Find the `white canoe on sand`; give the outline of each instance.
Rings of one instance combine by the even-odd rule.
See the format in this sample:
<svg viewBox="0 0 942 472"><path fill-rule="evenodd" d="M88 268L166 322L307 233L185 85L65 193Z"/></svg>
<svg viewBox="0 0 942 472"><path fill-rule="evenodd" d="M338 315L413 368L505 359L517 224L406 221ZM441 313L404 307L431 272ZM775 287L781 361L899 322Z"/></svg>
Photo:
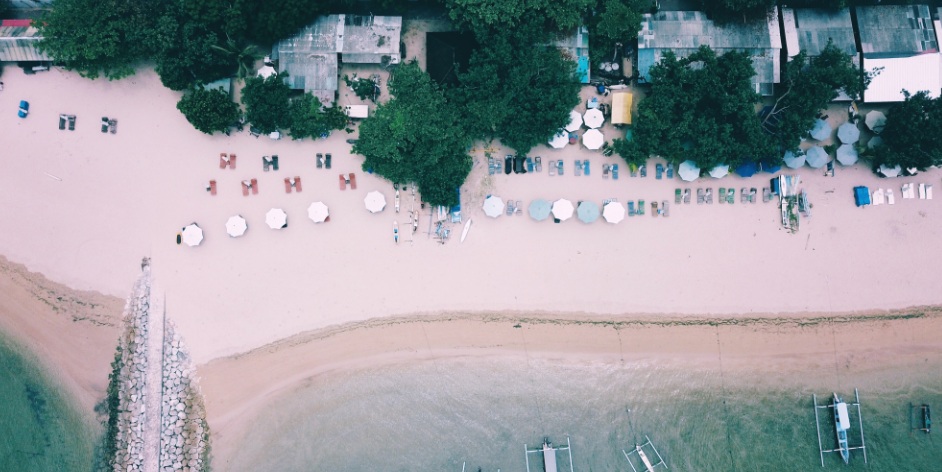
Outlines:
<svg viewBox="0 0 942 472"><path fill-rule="evenodd" d="M473 220L469 218L464 227L460 240L460 242L464 242L468 234Z"/></svg>

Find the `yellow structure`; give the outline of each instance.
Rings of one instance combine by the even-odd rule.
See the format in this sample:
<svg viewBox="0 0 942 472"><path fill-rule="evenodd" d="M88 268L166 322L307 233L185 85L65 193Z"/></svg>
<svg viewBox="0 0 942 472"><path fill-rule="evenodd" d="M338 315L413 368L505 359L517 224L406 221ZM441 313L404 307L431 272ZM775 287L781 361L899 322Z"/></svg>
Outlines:
<svg viewBox="0 0 942 472"><path fill-rule="evenodd" d="M623 124L631 125L631 110L633 101L633 97L631 93L623 92L625 93L615 93L612 95L613 99L612 103L611 122L616 125Z"/></svg>

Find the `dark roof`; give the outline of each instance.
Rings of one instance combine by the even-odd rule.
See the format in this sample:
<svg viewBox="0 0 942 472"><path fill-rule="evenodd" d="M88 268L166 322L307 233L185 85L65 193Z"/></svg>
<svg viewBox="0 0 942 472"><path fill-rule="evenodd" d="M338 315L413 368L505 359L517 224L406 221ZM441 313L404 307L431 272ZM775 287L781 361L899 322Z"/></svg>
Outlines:
<svg viewBox="0 0 942 472"><path fill-rule="evenodd" d="M862 52L866 58L875 58L904 57L922 53L938 51L938 45L929 9L927 5L882 5L878 6L855 7Z"/></svg>

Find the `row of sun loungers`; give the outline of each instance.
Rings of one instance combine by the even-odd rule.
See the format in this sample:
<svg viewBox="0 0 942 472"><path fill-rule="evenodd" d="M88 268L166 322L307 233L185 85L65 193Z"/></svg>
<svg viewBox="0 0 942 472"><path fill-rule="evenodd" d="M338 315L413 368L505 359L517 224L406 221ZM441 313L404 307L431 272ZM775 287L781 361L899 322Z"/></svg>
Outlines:
<svg viewBox="0 0 942 472"><path fill-rule="evenodd" d="M331 169L332 161L332 156L329 152L325 155L321 153L317 153L315 157L316 159L316 168L320 169L321 168Z"/></svg>
<svg viewBox="0 0 942 472"><path fill-rule="evenodd" d="M68 131L75 131L76 115L59 114L59 130L66 130L66 124L68 124Z"/></svg>
<svg viewBox="0 0 942 472"><path fill-rule="evenodd" d="M345 190L347 186L350 186L351 190L356 190L357 186L355 173L350 173L346 175L342 174L339 175L339 184L340 190Z"/></svg>
<svg viewBox="0 0 942 472"><path fill-rule="evenodd" d="M116 134L117 120L115 119L110 119L107 117L102 117L101 122L101 132L104 133L110 132L112 134Z"/></svg>
<svg viewBox="0 0 942 472"><path fill-rule="evenodd" d="M697 188L697 204L713 204L713 188ZM735 189L731 188L719 188L718 202L721 204L725 203L730 204L735 203ZM746 188L744 187L740 189L740 203L756 203L757 188ZM689 204L691 201L691 193L690 189L683 189L677 188L675 191L675 204ZM767 202L771 200L771 192L769 188L763 188L763 202Z"/></svg>
<svg viewBox="0 0 942 472"><path fill-rule="evenodd" d="M270 170L279 171L279 158L277 154L272 156L262 156L263 171L266 172Z"/></svg>
<svg viewBox="0 0 942 472"><path fill-rule="evenodd" d="M236 154L220 153L220 157L219 162L220 169L224 169L228 167L234 170L236 167L236 161L237 157Z"/></svg>

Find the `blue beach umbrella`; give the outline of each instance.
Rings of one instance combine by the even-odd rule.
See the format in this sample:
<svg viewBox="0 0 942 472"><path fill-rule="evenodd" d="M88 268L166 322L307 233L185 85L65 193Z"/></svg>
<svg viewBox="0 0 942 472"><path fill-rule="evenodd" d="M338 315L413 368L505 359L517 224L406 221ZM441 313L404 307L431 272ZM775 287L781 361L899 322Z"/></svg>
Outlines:
<svg viewBox="0 0 942 472"><path fill-rule="evenodd" d="M826 121L821 119L817 119L813 127L810 131L811 137L816 140L821 141L825 140L829 138L833 130L832 126Z"/></svg>
<svg viewBox="0 0 942 472"><path fill-rule="evenodd" d="M591 223L598 219L600 215L600 211L599 207L596 203L589 201L584 201L579 203L577 211L577 217L585 223Z"/></svg>
<svg viewBox="0 0 942 472"><path fill-rule="evenodd" d="M761 171L773 174L779 172L781 169L781 164L774 163L770 158L769 160L765 160L760 163Z"/></svg>
<svg viewBox="0 0 942 472"><path fill-rule="evenodd" d="M837 135L840 141L844 144L852 144L858 141L860 137L860 131L856 124L848 122L841 125L838 129Z"/></svg>
<svg viewBox="0 0 942 472"><path fill-rule="evenodd" d="M750 162L752 161L744 163L735 169L736 174L740 175L742 177L747 178L752 176L758 172L758 166L756 162Z"/></svg>
<svg viewBox="0 0 942 472"><path fill-rule="evenodd" d="M829 159L826 151L821 146L814 146L806 151L806 163L810 168L818 169L826 165Z"/></svg>
<svg viewBox="0 0 942 472"><path fill-rule="evenodd" d="M858 153L854 147L850 144L843 144L837 149L836 154L836 158L840 164L846 166L850 166L856 163L859 158Z"/></svg>
<svg viewBox="0 0 942 472"><path fill-rule="evenodd" d="M796 154L791 151L787 151L784 155L783 161L785 165L789 168L793 169L797 169L803 166L806 162L805 155L801 153Z"/></svg>
<svg viewBox="0 0 942 472"><path fill-rule="evenodd" d="M543 221L549 217L551 210L551 205L547 200L539 199L531 202L528 208L528 212L531 217L532 218L537 221Z"/></svg>

